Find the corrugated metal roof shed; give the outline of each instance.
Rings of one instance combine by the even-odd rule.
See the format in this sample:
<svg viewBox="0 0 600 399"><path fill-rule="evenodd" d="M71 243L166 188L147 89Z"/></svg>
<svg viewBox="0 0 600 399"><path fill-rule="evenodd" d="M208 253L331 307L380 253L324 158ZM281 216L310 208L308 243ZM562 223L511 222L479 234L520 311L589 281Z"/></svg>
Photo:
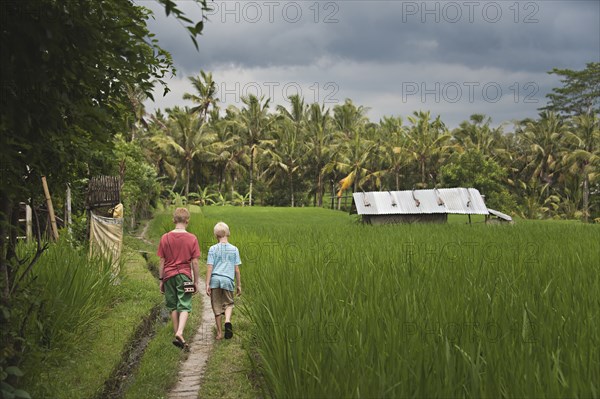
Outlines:
<svg viewBox="0 0 600 399"><path fill-rule="evenodd" d="M471 188L445 188L441 189L413 190L378 192L360 192L352 194L358 215L418 214L472 214L489 215L488 210L481 195L477 189Z"/></svg>

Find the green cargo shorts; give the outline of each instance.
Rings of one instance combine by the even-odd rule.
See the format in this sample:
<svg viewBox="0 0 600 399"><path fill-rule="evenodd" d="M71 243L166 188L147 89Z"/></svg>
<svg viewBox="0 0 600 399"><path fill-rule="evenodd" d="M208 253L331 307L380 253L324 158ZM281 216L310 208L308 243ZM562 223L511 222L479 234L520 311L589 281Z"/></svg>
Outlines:
<svg viewBox="0 0 600 399"><path fill-rule="evenodd" d="M183 274L179 274L170 278L164 282L164 287L166 306L169 311L186 312L191 312L192 308L192 293L185 293L183 287L183 281L191 281L190 278Z"/></svg>

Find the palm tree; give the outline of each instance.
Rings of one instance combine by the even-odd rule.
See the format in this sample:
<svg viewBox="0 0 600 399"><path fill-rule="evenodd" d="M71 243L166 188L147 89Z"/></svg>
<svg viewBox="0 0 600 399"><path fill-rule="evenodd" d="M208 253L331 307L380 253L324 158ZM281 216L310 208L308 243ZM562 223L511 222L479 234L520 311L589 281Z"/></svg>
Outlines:
<svg viewBox="0 0 600 399"><path fill-rule="evenodd" d="M207 73L201 70L199 77L188 77L195 89L197 94L184 93L183 99L190 100L198 105L192 108L191 109L191 113L199 115L202 124L206 122L209 115L209 108L215 108L219 100L219 99L215 97L217 89L211 73Z"/></svg>
<svg viewBox="0 0 600 399"><path fill-rule="evenodd" d="M346 139L351 139L353 136L362 127L368 122L366 115L368 108L361 106L355 106L350 99L346 99L344 105L336 105L333 110L334 114L333 118L337 131L342 133Z"/></svg>
<svg viewBox="0 0 600 399"><path fill-rule="evenodd" d="M233 202L236 195L236 182L246 173L247 169L246 165L250 165L250 157L246 148L244 137L245 136L244 131L237 121L238 116L236 107L231 107L226 111L226 115L223 121L231 137L230 145L229 149L230 155L224 167L225 176L228 176L230 182L231 200Z"/></svg>
<svg viewBox="0 0 600 399"><path fill-rule="evenodd" d="M235 129L236 126L231 122L231 112L227 113L225 118L220 118L218 106L210 112L209 122L206 129L215 134L215 140L211 147L212 159L213 165L216 170L217 180L217 192L221 195L223 186L227 179L228 175L233 169L237 169L238 163L244 151L241 135ZM232 178L232 187L234 179L236 178Z"/></svg>
<svg viewBox="0 0 600 399"><path fill-rule="evenodd" d="M309 109L307 121L307 142L309 150L309 158L312 162L315 168L316 192L316 203L321 208L324 191L323 182L323 167L328 161L328 155L330 151L329 145L332 141L331 120L328 109L314 102Z"/></svg>
<svg viewBox="0 0 600 399"><path fill-rule="evenodd" d="M274 119L268 114L270 99L264 99L264 95L259 98L252 94L246 96L242 96L242 101L246 107L241 110L233 109L236 114L235 123L239 125L244 135L244 141L250 155L249 176L249 206L253 206L253 197L254 173L256 158L260 149L260 144L265 140L266 136L270 131Z"/></svg>
<svg viewBox="0 0 600 399"><path fill-rule="evenodd" d="M278 122L274 131L274 137L276 141L276 147L270 165L271 170L275 169L275 175L282 171L288 180L290 191L290 199L291 207L295 207L295 201L294 178L300 172L303 159L306 157L306 147L304 137L308 107L300 97L299 95L293 95L288 98L291 104L291 109L289 112L284 106L276 106L279 113Z"/></svg>
<svg viewBox="0 0 600 399"><path fill-rule="evenodd" d="M502 135L502 128L494 129L490 127L491 119L482 114L474 114L470 116L470 121L463 121L452 133L453 139L462 151L473 148L479 152L487 156L492 156L496 153L499 141Z"/></svg>
<svg viewBox="0 0 600 399"><path fill-rule="evenodd" d="M167 109L169 116L169 120L167 126L167 130L156 136L153 139L156 145L166 153L169 153L176 157L185 170L185 190L184 194L187 200L189 193L189 187L193 164L195 160L203 159L208 159L210 155L208 146L216 139L214 133L209 132L202 123L201 119L196 115L192 114L188 108L183 109L176 107L172 109Z"/></svg>
<svg viewBox="0 0 600 399"><path fill-rule="evenodd" d="M351 140L344 139L342 135L335 149L336 153L324 170L329 171L339 170L344 173L345 177L340 180L340 189L337 196L341 198L342 192L352 187L354 192L358 191L359 187L365 182L373 178L379 178L380 172L374 173L367 167L369 164L372 150L376 147L376 143L370 140L364 138L361 130L354 130L353 136Z"/></svg>
<svg viewBox="0 0 600 399"><path fill-rule="evenodd" d="M368 108L361 106L355 106L350 99L346 99L344 105L336 105L333 110L334 114L333 120L337 129L338 153L342 158L336 162L335 168L347 174L341 181L341 189L339 195L352 185L353 191L357 191L362 179L368 175L368 171L364 167L368 160L368 151L373 147L373 143L363 137L364 129L368 121L366 114Z"/></svg>
<svg viewBox="0 0 600 399"><path fill-rule="evenodd" d="M297 94L287 97L291 105L291 109L288 111L284 106L278 105L276 108L281 117L285 118L293 122L296 133L299 138L304 128L307 116L308 109L308 105L305 105L304 100Z"/></svg>
<svg viewBox="0 0 600 399"><path fill-rule="evenodd" d="M440 162L452 146L448 143L451 136L439 116L435 120L431 121L430 112L425 112L419 111L408 117L412 125L407 136L408 143L408 150L412 158L418 163L421 179L420 186L423 188L427 187L426 180L426 176L428 172L433 172L436 162Z"/></svg>
<svg viewBox="0 0 600 399"><path fill-rule="evenodd" d="M597 181L600 176L600 121L595 114L586 114L573 117L573 131L565 133L565 140L569 145L562 160L567 166L569 171L575 176L582 176L583 179L582 184L583 216L585 222L589 222L589 207L590 185Z"/></svg>
<svg viewBox="0 0 600 399"><path fill-rule="evenodd" d="M530 219L540 219L546 217L553 209L557 208L557 197L552 195L546 195L550 187L548 183L543 183L537 180L532 180L528 182L519 180L515 182L516 187L519 191L521 198L521 210L520 214L523 218Z"/></svg>
<svg viewBox="0 0 600 399"><path fill-rule="evenodd" d="M171 191L174 191L177 185L179 172L178 164L178 160L170 155L170 151L163 151L156 143L156 136L166 135L169 129L167 118L160 109L150 116L150 121L148 124L148 134L140 137L139 141L144 151L146 157L155 167L159 176L166 177L172 179L173 183Z"/></svg>
<svg viewBox="0 0 600 399"><path fill-rule="evenodd" d="M133 116L133 121L129 122L131 134L131 140L132 142L136 140L136 133L143 128L148 128L148 124L144 117L146 114L144 102L148 97L144 91L139 87L132 87L128 85L126 87L126 92L128 101L128 105Z"/></svg>
<svg viewBox="0 0 600 399"><path fill-rule="evenodd" d="M384 162L386 166L386 170L393 174L395 185L395 190L400 190L400 174L402 169L407 165L410 154L407 150L407 139L406 130L402 123L402 117L383 117L380 123L380 134L383 140L383 152Z"/></svg>
<svg viewBox="0 0 600 399"><path fill-rule="evenodd" d="M304 158L306 157L307 152L302 136L302 132L297 130L296 124L290 118L285 117L280 118L274 130L274 137L276 144L273 150L267 150L265 155L269 160L267 169L275 179L281 175L288 181L290 193L290 203L291 207L295 207L295 188L294 184L296 176L300 174Z"/></svg>
<svg viewBox="0 0 600 399"><path fill-rule="evenodd" d="M568 132L568 127L557 114L550 112L542 112L540 120L527 122L525 128L522 138L528 149L527 169L532 171L530 175L530 179L536 179L544 183L553 184L555 179L555 174L558 170L562 143Z"/></svg>

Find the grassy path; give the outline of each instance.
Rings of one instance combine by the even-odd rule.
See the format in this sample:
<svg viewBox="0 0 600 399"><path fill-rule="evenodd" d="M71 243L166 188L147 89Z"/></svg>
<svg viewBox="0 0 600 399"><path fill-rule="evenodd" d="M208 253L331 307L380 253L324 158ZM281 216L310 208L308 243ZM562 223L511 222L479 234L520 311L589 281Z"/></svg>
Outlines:
<svg viewBox="0 0 600 399"><path fill-rule="evenodd" d="M190 353L187 359L181 365L178 377L178 381L169 394L169 398L176 399L194 399L198 397L198 392L206 369L206 365L213 348L214 342L214 335L212 329L214 322L209 298L205 296L201 297L202 307L202 314L201 321L190 344Z"/></svg>
<svg viewBox="0 0 600 399"><path fill-rule="evenodd" d="M156 254L156 243L162 232L162 226L157 227L154 218L143 224L140 233L130 235L128 239L130 249L140 258L144 257L146 265L146 273L149 277L153 273L153 293L158 301L160 316L155 318L149 329L149 333L140 339L136 344L143 344L143 350L137 353L135 361L135 366L127 377L127 382L117 397L124 398L142 399L153 398L166 398L173 386L177 383L179 366L189 356L171 344L173 331L168 311L164 307L164 297L158 293L157 269L158 261ZM201 312L197 311L191 314L186 327L188 334L192 335L199 325ZM200 299L196 296L193 300L193 309L201 309Z"/></svg>
<svg viewBox="0 0 600 399"><path fill-rule="evenodd" d="M199 294L193 297L193 310L188 321L185 335L190 345L190 353L182 352L171 344L173 331L167 310L163 308L163 321L156 326L156 332L142 358L140 365L133 378L133 383L126 392L124 398L197 398L207 361L213 347L212 323L214 323L210 303ZM170 212L158 212L153 220L146 222L137 238L137 249L144 253L155 274L158 260L155 254L158 240L161 234L171 228L171 217Z"/></svg>

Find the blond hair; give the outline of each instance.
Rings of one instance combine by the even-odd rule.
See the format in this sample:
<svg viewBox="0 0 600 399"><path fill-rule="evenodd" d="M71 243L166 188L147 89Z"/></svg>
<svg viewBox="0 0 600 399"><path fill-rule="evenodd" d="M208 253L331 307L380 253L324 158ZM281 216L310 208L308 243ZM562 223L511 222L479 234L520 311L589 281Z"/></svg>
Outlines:
<svg viewBox="0 0 600 399"><path fill-rule="evenodd" d="M190 212L185 208L180 208L182 207L175 209L174 213L173 214L173 222L176 224L181 223L185 223L189 222L190 216Z"/></svg>
<svg viewBox="0 0 600 399"><path fill-rule="evenodd" d="M228 225L223 222L218 222L214 227L214 235L218 238L226 237L230 236L230 230Z"/></svg>

